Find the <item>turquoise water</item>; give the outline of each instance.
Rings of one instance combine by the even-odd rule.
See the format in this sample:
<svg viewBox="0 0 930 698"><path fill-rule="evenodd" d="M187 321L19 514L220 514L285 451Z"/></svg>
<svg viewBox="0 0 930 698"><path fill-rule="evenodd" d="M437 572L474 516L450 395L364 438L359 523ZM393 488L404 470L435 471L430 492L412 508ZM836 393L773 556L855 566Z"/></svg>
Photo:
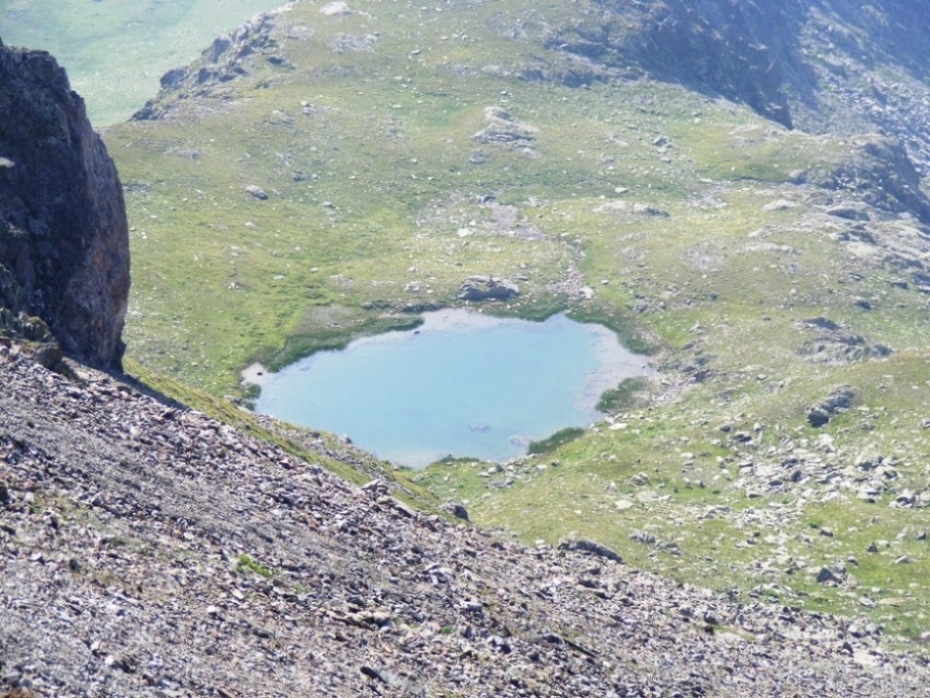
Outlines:
<svg viewBox="0 0 930 698"><path fill-rule="evenodd" d="M393 332L352 342L345 350L320 352L262 379L257 411L286 421L349 436L356 445L399 464L420 468L448 455L503 461L525 453L528 441L542 439L565 427L589 425L600 416L594 407L600 395L626 378L644 374L644 359L624 349L611 332L597 325L581 324L560 315L542 323L493 318L459 309L426 314L424 325L415 331Z"/></svg>

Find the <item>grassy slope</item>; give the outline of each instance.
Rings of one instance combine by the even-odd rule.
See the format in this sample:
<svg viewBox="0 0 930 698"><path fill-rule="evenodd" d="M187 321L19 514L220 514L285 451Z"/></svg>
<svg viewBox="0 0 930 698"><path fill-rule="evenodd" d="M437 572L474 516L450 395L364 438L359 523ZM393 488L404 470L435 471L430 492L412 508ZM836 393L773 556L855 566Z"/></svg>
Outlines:
<svg viewBox="0 0 930 698"><path fill-rule="evenodd" d="M783 131L742 108L646 81L579 89L513 79L510 70L536 60L559 63L531 40L550 22L568 21L565 2L513 2L432 7L357 2L367 15L323 17L314 3L300 3L283 20L292 28L281 49L295 70L250 58L249 75L222 87L236 101L189 104L194 121L127 124L105 134L125 182L133 229L134 285L127 336L131 354L139 363L215 395L237 393L237 370L255 358L276 364L313 347L411 320L400 308L417 303L448 304L461 280L474 273L525 277L521 301L499 311L536 315L562 307L601 317L660 348L661 379L648 406L627 409L558 451L504 467L456 462L427 469L420 481L446 496L465 499L476 522L510 528L528 541L590 536L616 548L632 563L689 581L867 618L915 637L926 628L929 598L927 544L916 536L928 523L925 512L890 507L897 493L928 488L928 437L920 425L926 403L925 298L913 288L891 286L898 273L861 247L836 240L838 222L815 211L827 195L787 183L792 170L851 156L842 144ZM836 466L838 482L854 481L857 453L875 448L896 466L897 477L875 504L858 501L854 491L812 478L778 488L752 481L750 472L802 451ZM889 359L837 367L804 361L795 351L809 335L797 322L824 315L898 351ZM475 143L469 137L484 126L483 108L497 104L538 129L534 156ZM816 431L805 423L806 408L842 382L859 390L854 410ZM575 266L596 294L592 302L565 299L552 289ZM817 569L838 563L846 565L860 586L825 587L812 581ZM332 51L342 35L376 35L373 51ZM706 360L710 375L694 386L680 368ZM724 422L754 435L750 444L736 445L719 428ZM895 235L908 222L889 220L872 225L875 235ZM622 202L643 202L669 214L661 217L622 208ZM763 209L780 198L797 203L786 211ZM659 545L636 543L629 534L646 531ZM252 183L270 196L259 202L244 191ZM468 162L476 148L487 154L484 165ZM675 146L664 151L652 143L662 134ZM873 300L871 313L854 304L858 296ZM420 293L403 291L409 281L420 281ZM877 553L867 553L869 543L884 540Z"/></svg>

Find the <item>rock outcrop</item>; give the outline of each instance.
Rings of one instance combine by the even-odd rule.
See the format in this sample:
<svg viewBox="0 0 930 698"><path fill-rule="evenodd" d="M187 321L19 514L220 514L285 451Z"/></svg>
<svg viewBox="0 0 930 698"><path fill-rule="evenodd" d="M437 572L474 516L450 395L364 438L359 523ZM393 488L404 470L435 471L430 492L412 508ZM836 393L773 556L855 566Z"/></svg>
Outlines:
<svg viewBox="0 0 930 698"><path fill-rule="evenodd" d="M537 129L519 121L501 107L491 106L485 108L483 114L487 126L472 136L473 140L479 143L512 148L525 152L530 152L534 150L534 142Z"/></svg>
<svg viewBox="0 0 930 698"><path fill-rule="evenodd" d="M930 225L930 200L922 189L921 178L903 145L887 136L871 134L850 139L845 143L849 156L832 163L824 163L793 173L792 180L795 184L812 184L832 192L843 192L859 200L854 203L845 202L831 207L826 212L832 215L854 221L869 221L868 206L894 215L911 214L926 225Z"/></svg>
<svg viewBox="0 0 930 698"><path fill-rule="evenodd" d="M223 90L223 86L252 73L255 62L266 61L276 66L286 66L286 61L272 32L278 17L287 10L287 6L276 11L261 14L224 36L217 38L210 47L202 53L200 61L186 68L176 68L165 73L160 80L161 90L157 97L149 101L133 115L132 120L154 120L173 117L176 107L175 98L213 94Z"/></svg>
<svg viewBox="0 0 930 698"><path fill-rule="evenodd" d="M514 282L508 279L494 277L472 276L462 284L457 295L458 300L478 302L488 300L507 300L519 295L519 288Z"/></svg>
<svg viewBox="0 0 930 698"><path fill-rule="evenodd" d="M809 423L812 427L818 428L824 426L835 416L851 406L856 396L855 390L850 385L841 385L836 388L825 398L810 408L807 418Z"/></svg>
<svg viewBox="0 0 930 698"><path fill-rule="evenodd" d="M101 140L88 121L83 100L71 90L65 72L48 53L0 46L0 174L0 329L31 339L26 326L42 336L41 324L48 326L65 352L104 367L119 368L124 347L121 336L127 305L129 282L129 254L127 221L121 185L115 167Z"/></svg>

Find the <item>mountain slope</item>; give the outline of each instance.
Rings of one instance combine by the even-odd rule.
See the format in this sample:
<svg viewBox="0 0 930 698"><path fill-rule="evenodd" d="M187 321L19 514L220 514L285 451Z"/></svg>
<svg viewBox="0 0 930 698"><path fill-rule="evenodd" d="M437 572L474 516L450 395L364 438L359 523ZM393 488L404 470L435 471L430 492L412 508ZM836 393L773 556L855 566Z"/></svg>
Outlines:
<svg viewBox="0 0 930 698"><path fill-rule="evenodd" d="M554 31L548 47L575 57L580 66L587 66L589 79L603 79L636 67L661 80L679 82L708 94L744 102L766 118L811 132L851 134L882 130L907 146L909 155L926 175L930 154L926 137L928 121L927 90L930 8L924 5L892 0L867 4L834 0L775 2L768 0L750 3L724 0L621 3L604 0L583 8L576 20Z"/></svg>
<svg viewBox="0 0 930 698"><path fill-rule="evenodd" d="M217 42L196 63L166 76L166 89L131 122L106 132L126 183L137 275L128 324L130 350L142 363L220 395L243 395L238 370L255 359L275 367L316 348L339 345L354 335L412 324L423 309L453 305L462 282L473 274L518 279L521 295L485 311L538 317L560 310L606 323L653 354L657 375L633 404L617 405L607 419L556 452L503 465L468 462L434 466L419 477L444 496L464 500L478 524L508 527L529 543L583 536L607 544L636 565L687 582L825 612L866 617L877 626L920 642L930 613L924 513L930 500L926 328L930 272L929 206L921 182L921 113L920 53L904 52L905 39L920 45L895 3L810 5L704 3L698 16L682 3L513 2L408 7L395 3L296 3ZM707 64L744 65L743 25L758 33L766 22L783 30L780 79L764 89L748 74L679 74L659 42L645 42L654 18L668 17L679 38ZM830 38L829 27L875 33L876 41L856 43L871 59ZM752 94L786 105L793 129L771 120ZM879 121L869 80L889 94ZM693 34L723 16L719 38ZM848 80L828 66L847 57Z"/></svg>
<svg viewBox="0 0 930 698"><path fill-rule="evenodd" d="M252 695L492 695L503 696L788 695L917 696L929 677L926 662L882 650L876 628L766 604L729 602L697 589L672 585L625 567L609 550L580 541L566 549L526 548L404 507L377 480L360 489L196 412L168 407L107 376L76 365L82 382L72 383L0 348L0 559L5 573L0 578L0 668L10 695Z"/></svg>

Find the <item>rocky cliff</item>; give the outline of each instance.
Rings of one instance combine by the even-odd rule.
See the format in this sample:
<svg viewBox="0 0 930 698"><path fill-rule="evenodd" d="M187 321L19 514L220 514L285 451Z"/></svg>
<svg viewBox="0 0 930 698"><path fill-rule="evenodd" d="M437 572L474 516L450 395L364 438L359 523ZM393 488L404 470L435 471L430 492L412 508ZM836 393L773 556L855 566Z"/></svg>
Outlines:
<svg viewBox="0 0 930 698"><path fill-rule="evenodd" d="M82 99L71 90L65 72L48 53L0 46L0 182L0 331L39 341L49 338L43 324L48 326L65 352L102 366L119 367L124 347L121 338L129 287L129 256L127 222L122 190L114 164L88 121Z"/></svg>

